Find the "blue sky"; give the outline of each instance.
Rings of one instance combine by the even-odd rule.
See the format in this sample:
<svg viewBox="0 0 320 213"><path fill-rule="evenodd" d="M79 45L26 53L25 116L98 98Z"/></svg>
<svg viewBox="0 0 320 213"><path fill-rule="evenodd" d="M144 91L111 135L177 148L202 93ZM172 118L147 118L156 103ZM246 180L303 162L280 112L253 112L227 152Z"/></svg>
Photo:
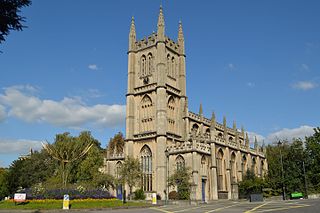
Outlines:
<svg viewBox="0 0 320 213"><path fill-rule="evenodd" d="M110 138L119 131L125 131L125 105L128 37L131 16L135 17L137 37L141 39L156 30L160 0L146 0L128 1L120 0L100 1L96 0L84 1L46 1L34 0L32 6L22 9L22 15L26 17L27 28L21 32L11 32L5 43L0 45L0 87L0 166L7 166L21 154L26 154L31 146L39 150L41 141L53 142L55 134L67 131L76 136L81 130L89 130L105 147ZM276 140L313 134L312 127L319 126L320 84L320 2L316 0L268 0L263 1L247 0L167 1L163 0L166 30L166 34L173 39L177 39L178 23L180 19L183 23L187 60L187 91L190 111L197 112L202 102L205 116L210 117L213 110L220 123L225 114L229 126L235 120L239 128L242 124L251 136L257 135L259 141L265 140L268 144Z"/></svg>

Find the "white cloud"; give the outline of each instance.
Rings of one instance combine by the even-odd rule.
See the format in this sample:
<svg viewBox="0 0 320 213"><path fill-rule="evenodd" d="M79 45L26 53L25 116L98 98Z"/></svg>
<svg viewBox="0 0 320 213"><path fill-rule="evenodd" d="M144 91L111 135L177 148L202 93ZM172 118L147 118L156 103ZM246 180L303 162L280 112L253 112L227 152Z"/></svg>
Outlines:
<svg viewBox="0 0 320 213"><path fill-rule="evenodd" d="M87 66L89 67L88 68L92 70L98 70L98 66L95 64L91 64Z"/></svg>
<svg viewBox="0 0 320 213"><path fill-rule="evenodd" d="M292 85L293 88L301 90L308 90L316 88L318 85L315 83L308 81L299 81Z"/></svg>
<svg viewBox="0 0 320 213"><path fill-rule="evenodd" d="M98 98L103 96L103 94L97 89L90 89L88 90L84 92L83 91L83 96L89 98Z"/></svg>
<svg viewBox="0 0 320 213"><path fill-rule="evenodd" d="M0 106L0 122L4 120L5 120L6 116L6 114L5 107L1 105Z"/></svg>
<svg viewBox="0 0 320 213"><path fill-rule="evenodd" d="M305 46L306 44L306 47L316 48L319 47L319 42L318 41L315 41L311 42L306 42Z"/></svg>
<svg viewBox="0 0 320 213"><path fill-rule="evenodd" d="M280 140L286 140L290 141L294 138L299 138L303 140L304 140L306 136L310 136L314 134L314 132L313 127L305 125L301 126L300 127L291 129L285 128L279 131L272 133L267 136L267 141L271 143L274 142L276 142Z"/></svg>
<svg viewBox="0 0 320 213"><path fill-rule="evenodd" d="M31 148L34 150L39 150L42 148L41 141L31 140L20 139L16 140L12 139L0 139L0 154L28 154Z"/></svg>
<svg viewBox="0 0 320 213"><path fill-rule="evenodd" d="M304 140L306 136L310 136L314 134L314 132L313 127L306 125L304 125L299 127L290 129L288 128L284 128L278 131L270 133L269 135L265 137L265 136L258 134L254 132L248 132L248 136L249 138L250 144L253 145L256 136L259 145L260 143L260 146L264 140L266 144L270 144L280 141L278 140L284 141L282 140L292 141L292 139L296 139L300 138L300 139Z"/></svg>
<svg viewBox="0 0 320 213"><path fill-rule="evenodd" d="M102 96L101 92L99 90L95 89L89 89L88 92L88 97L91 98L98 98Z"/></svg>
<svg viewBox="0 0 320 213"><path fill-rule="evenodd" d="M301 64L301 70L308 71L309 71L310 68L309 67L307 64Z"/></svg>
<svg viewBox="0 0 320 213"><path fill-rule="evenodd" d="M255 83L251 82L248 82L246 85L251 88L255 87Z"/></svg>
<svg viewBox="0 0 320 213"><path fill-rule="evenodd" d="M234 64L233 63L229 63L227 66L228 69L230 70L234 70L235 68Z"/></svg>
<svg viewBox="0 0 320 213"><path fill-rule="evenodd" d="M74 128L80 128L87 125L97 125L101 127L113 127L124 123L125 113L125 105L104 105L100 104L91 106L88 106L78 97L71 98L65 97L60 101L56 101L47 99L41 99L33 95L27 94L25 86L24 88L11 87L9 88L5 88L4 94L0 94L0 103L7 106L8 116L12 116L27 122L36 122L47 123L58 126Z"/></svg>
<svg viewBox="0 0 320 213"><path fill-rule="evenodd" d="M254 132L248 132L248 134L249 140L251 144L254 143L255 139L256 136L257 140L258 144L262 145L263 142L266 138L263 136Z"/></svg>

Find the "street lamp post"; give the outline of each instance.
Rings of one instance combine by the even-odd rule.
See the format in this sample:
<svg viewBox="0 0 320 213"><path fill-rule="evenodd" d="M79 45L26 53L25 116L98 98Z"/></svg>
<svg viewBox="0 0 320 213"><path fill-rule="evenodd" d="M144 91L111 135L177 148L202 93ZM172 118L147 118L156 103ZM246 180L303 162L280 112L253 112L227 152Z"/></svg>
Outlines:
<svg viewBox="0 0 320 213"><path fill-rule="evenodd" d="M281 171L282 177L282 182L281 180L282 184L282 194L283 200L286 200L286 195L284 181L284 172L283 163L283 159L281 149L280 145L281 146L282 146L282 142L280 140L278 143L280 154Z"/></svg>
<svg viewBox="0 0 320 213"><path fill-rule="evenodd" d="M165 193L166 199L165 197L166 201L166 205L168 204L168 200L169 188L168 182L169 174L169 153L168 149L165 150L166 162L166 188Z"/></svg>

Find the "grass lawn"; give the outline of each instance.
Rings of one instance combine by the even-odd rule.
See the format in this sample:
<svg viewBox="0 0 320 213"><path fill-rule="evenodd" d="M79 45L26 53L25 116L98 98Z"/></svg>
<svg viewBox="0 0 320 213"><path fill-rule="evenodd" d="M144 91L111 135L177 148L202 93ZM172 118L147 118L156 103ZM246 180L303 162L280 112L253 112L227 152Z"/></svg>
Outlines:
<svg viewBox="0 0 320 213"><path fill-rule="evenodd" d="M125 204L122 203L122 201L115 199L85 199L83 200L72 200L70 201L71 207L71 209L79 209L102 208L116 208L121 207L138 206L142 207L144 206L148 206L150 205L144 202L128 202ZM1 201L0 204L0 209L62 209L63 200L31 200L23 204L19 204L15 205L15 204L12 200L9 200L5 201Z"/></svg>

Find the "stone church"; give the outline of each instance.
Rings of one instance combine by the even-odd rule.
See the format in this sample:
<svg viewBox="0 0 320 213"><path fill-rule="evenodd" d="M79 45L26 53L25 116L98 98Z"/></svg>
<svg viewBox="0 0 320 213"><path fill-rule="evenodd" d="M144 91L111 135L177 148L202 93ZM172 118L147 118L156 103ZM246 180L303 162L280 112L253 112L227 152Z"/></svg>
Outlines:
<svg viewBox="0 0 320 213"><path fill-rule="evenodd" d="M141 186L147 195L154 191L164 199L167 193L177 189L167 186L167 178L177 169L183 166L190 168L192 173L191 199L203 201L222 199L238 199L237 182L241 181L247 169L252 169L257 176L263 177L267 170L267 165L264 146L260 147L255 139L254 146L250 146L249 139L243 128L239 132L234 121L233 126L228 128L225 117L222 123L217 122L213 112L211 118L204 117L201 104L199 113L195 113L188 110L188 100L186 92L186 65L185 44L182 23L179 23L177 41L170 39L165 33L165 21L161 6L160 9L156 32L141 40L137 40L134 19L132 18L129 36L128 65L128 81L126 99L126 141L123 153L107 153L105 160L105 172L115 175L127 155L140 159L143 175Z"/></svg>

